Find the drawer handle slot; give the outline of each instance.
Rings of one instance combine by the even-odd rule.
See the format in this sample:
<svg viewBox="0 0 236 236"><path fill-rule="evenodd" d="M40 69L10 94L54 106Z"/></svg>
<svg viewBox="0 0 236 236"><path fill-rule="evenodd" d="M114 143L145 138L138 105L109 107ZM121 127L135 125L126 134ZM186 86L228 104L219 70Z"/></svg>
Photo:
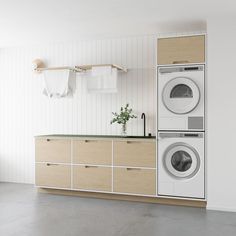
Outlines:
<svg viewBox="0 0 236 236"><path fill-rule="evenodd" d="M58 166L60 164L48 163L45 165L50 166Z"/></svg>
<svg viewBox="0 0 236 236"><path fill-rule="evenodd" d="M127 144L138 143L140 141L126 141Z"/></svg>
<svg viewBox="0 0 236 236"><path fill-rule="evenodd" d="M98 166L94 166L86 165L83 167L88 168L98 168Z"/></svg>
<svg viewBox="0 0 236 236"><path fill-rule="evenodd" d="M85 143L93 142L97 142L97 140L84 140Z"/></svg>
<svg viewBox="0 0 236 236"><path fill-rule="evenodd" d="M135 171L139 170L140 172L141 168L126 168L127 171L137 170Z"/></svg>
<svg viewBox="0 0 236 236"><path fill-rule="evenodd" d="M189 61L188 60L184 60L182 61L173 61L173 64L180 64L189 63Z"/></svg>

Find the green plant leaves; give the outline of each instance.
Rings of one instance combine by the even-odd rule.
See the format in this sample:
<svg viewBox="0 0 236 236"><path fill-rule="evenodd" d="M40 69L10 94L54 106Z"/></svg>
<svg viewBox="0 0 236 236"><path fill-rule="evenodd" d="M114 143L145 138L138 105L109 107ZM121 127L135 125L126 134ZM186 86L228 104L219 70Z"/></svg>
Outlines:
<svg viewBox="0 0 236 236"><path fill-rule="evenodd" d="M120 114L116 113L118 112L113 112L111 113L115 116L110 122L110 124L116 123L121 124L126 124L130 119L137 118L137 116L133 114L131 114L133 110L130 108L129 110L129 104L127 103L125 107L121 107L120 110Z"/></svg>

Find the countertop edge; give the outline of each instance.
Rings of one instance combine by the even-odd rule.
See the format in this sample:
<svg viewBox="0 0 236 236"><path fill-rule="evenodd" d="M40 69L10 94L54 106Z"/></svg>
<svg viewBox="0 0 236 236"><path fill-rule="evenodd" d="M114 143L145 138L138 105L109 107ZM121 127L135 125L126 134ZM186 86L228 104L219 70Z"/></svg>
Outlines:
<svg viewBox="0 0 236 236"><path fill-rule="evenodd" d="M50 138L63 139L67 138L72 139L86 139L91 140L98 139L102 140L101 139L107 140L107 139L126 140L142 140L149 141L147 140L154 141L156 138L156 136L150 136L152 137L146 136L147 137L139 136L125 136L107 135L69 135L53 134L49 134L47 135L37 135L33 137L36 138Z"/></svg>

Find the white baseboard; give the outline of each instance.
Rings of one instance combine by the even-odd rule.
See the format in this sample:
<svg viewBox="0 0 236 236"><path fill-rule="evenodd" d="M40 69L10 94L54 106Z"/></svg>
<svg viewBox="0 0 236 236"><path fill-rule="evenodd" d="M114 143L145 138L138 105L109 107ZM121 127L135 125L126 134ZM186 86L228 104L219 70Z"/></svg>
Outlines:
<svg viewBox="0 0 236 236"><path fill-rule="evenodd" d="M236 208L232 207L231 209L231 207L223 206L219 206L209 205L211 206L207 205L206 209L209 210L219 211L232 212L236 212Z"/></svg>

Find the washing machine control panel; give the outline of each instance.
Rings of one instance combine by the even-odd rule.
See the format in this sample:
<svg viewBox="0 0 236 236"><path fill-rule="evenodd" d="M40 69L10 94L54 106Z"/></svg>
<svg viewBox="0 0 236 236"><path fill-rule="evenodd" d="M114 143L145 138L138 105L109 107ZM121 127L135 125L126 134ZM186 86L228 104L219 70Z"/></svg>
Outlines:
<svg viewBox="0 0 236 236"><path fill-rule="evenodd" d="M161 133L160 131L159 136L161 138L182 138L180 137L185 138L203 138L203 133L173 133L175 132Z"/></svg>

